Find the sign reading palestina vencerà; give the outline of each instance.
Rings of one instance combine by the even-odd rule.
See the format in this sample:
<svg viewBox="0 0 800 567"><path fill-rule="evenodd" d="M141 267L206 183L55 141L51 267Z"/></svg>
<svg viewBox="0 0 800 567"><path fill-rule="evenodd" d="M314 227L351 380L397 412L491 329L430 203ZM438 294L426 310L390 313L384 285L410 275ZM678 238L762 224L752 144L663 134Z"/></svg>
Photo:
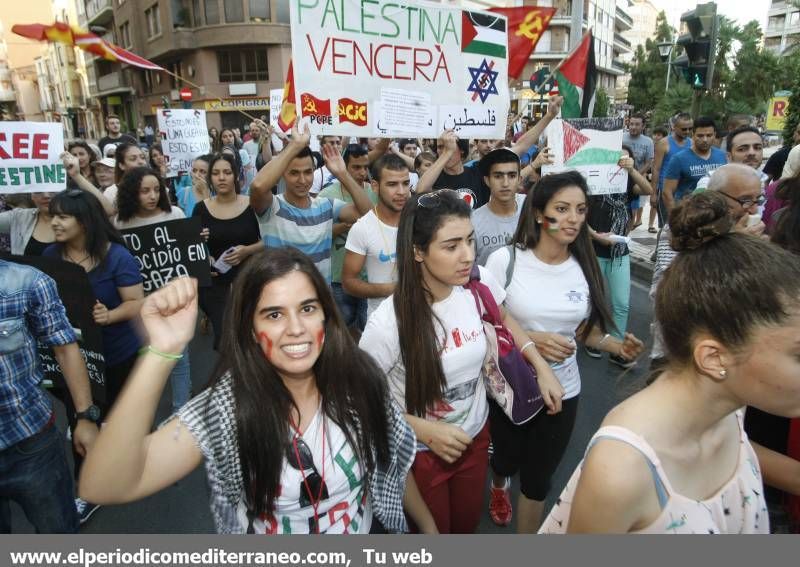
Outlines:
<svg viewBox="0 0 800 567"><path fill-rule="evenodd" d="M294 83L298 116L308 123L313 134L334 134L364 137L409 135L435 137L445 129L453 129L461 137L502 138L505 133L505 122L509 106L507 24L506 16L434 3L406 0L290 0Z"/></svg>

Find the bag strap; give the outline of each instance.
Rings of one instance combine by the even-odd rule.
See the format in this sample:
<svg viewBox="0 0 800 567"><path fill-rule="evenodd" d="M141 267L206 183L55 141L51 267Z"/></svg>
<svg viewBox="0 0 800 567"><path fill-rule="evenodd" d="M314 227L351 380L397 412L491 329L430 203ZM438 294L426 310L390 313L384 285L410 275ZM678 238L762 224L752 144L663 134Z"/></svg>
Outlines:
<svg viewBox="0 0 800 567"><path fill-rule="evenodd" d="M512 280L515 267L516 251L516 246L512 244L505 247L509 250L510 259L506 269L506 279L504 289L508 289L510 285Z"/></svg>
<svg viewBox="0 0 800 567"><path fill-rule="evenodd" d="M480 285L480 273L477 264L473 264L470 275L470 280L464 287L469 289L474 298L479 316L482 318L484 311L481 299L476 288Z"/></svg>

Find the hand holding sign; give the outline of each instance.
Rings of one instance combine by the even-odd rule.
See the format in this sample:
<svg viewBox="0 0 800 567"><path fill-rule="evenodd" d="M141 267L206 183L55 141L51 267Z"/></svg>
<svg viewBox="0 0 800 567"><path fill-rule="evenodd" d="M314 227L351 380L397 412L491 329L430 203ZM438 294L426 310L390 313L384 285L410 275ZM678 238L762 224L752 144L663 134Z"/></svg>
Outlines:
<svg viewBox="0 0 800 567"><path fill-rule="evenodd" d="M618 166L629 171L634 168L634 159L631 157L625 156L620 158L618 162Z"/></svg>
<svg viewBox="0 0 800 567"><path fill-rule="evenodd" d="M559 113L564 100L563 96L556 95L549 98L547 111L547 115L552 118L555 118Z"/></svg>
<svg viewBox="0 0 800 567"><path fill-rule="evenodd" d="M459 151L457 143L458 137L453 130L448 129L443 132L439 139L443 143L444 147L443 153L447 153L451 156Z"/></svg>
<svg viewBox="0 0 800 567"><path fill-rule="evenodd" d="M182 277L173 280L157 291L149 295L145 300L141 310L141 319L150 341L150 345L159 352L180 354L193 337L197 315L197 281L193 278Z"/></svg>
<svg viewBox="0 0 800 567"><path fill-rule="evenodd" d="M554 157L549 147L544 147L537 155L532 164L532 167L535 169L543 166L544 165L551 165L554 161Z"/></svg>
<svg viewBox="0 0 800 567"><path fill-rule="evenodd" d="M64 152L59 156L69 177L73 178L80 173L79 162L78 158L74 156L68 152Z"/></svg>

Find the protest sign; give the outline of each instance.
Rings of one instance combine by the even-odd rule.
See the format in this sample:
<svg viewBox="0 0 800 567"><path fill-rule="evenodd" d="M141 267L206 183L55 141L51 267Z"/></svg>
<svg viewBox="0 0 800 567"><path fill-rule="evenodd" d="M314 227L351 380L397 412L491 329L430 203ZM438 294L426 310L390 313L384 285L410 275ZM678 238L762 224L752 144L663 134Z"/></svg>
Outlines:
<svg viewBox="0 0 800 567"><path fill-rule="evenodd" d="M576 170L582 174L587 181L591 195L601 195L627 192L628 172L617 165L621 155L623 132L623 120L619 118L585 118L563 119L559 117L553 120L546 129L547 143L554 158L554 164L543 166L541 174L555 173L567 170Z"/></svg>
<svg viewBox="0 0 800 567"><path fill-rule="evenodd" d="M507 19L502 15L425 2L396 2L392 0L373 0L361 2L346 0L290 0L292 45L292 58L295 68L309 70L294 75L298 114L309 123L312 133L360 136L437 136L447 127L464 137L504 138L509 102L508 79Z"/></svg>
<svg viewBox="0 0 800 567"><path fill-rule="evenodd" d="M149 293L163 286L175 277L188 276L197 278L199 286L207 286L211 284L209 262L207 250L199 235L202 228L199 216L185 219L174 220L121 231L128 247L136 259L143 278L144 293Z"/></svg>
<svg viewBox="0 0 800 567"><path fill-rule="evenodd" d="M95 322L93 316L93 308L96 301L86 272L83 268L75 264L52 258L36 256L4 256L7 261L31 266L45 273L55 281L60 299L65 308L67 316L78 338L78 345L87 367L93 400L102 404L105 400L105 360L103 354L102 330ZM38 351L45 385L51 385L56 388L66 388L61 370L51 348L40 345Z"/></svg>
<svg viewBox="0 0 800 567"><path fill-rule="evenodd" d="M283 89L272 89L269 91L270 95L270 104L269 108L270 110L270 123L274 128L279 129L278 120L281 110L283 94Z"/></svg>
<svg viewBox="0 0 800 567"><path fill-rule="evenodd" d="M67 174L59 155L65 151L63 135L63 126L59 123L33 122L12 122L0 121L0 193L59 192L66 188Z"/></svg>
<svg viewBox="0 0 800 567"><path fill-rule="evenodd" d="M162 141L162 146L168 169L167 177L174 177L191 170L191 163L198 155L210 153L210 145L205 110L193 109L158 109L157 121Z"/></svg>
<svg viewBox="0 0 800 567"><path fill-rule="evenodd" d="M765 129L769 132L781 132L784 126L786 115L788 111L789 99L791 92L787 91L777 91L774 95L768 102L768 106L765 125Z"/></svg>

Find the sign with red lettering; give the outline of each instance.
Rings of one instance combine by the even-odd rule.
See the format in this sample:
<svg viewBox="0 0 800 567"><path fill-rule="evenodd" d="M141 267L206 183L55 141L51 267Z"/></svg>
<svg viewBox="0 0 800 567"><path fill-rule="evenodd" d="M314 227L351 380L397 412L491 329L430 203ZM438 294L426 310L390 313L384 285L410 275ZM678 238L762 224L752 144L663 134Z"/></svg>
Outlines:
<svg viewBox="0 0 800 567"><path fill-rule="evenodd" d="M59 192L66 188L67 177L60 155L64 151L63 126L59 123L35 122L8 122L0 121L0 193Z"/></svg>
<svg viewBox="0 0 800 567"><path fill-rule="evenodd" d="M307 119L312 133L357 136L390 136L407 135L435 137L445 129L452 129L464 136L503 138L509 105L507 19L503 15L467 9L442 3L419 1L371 0L365 3L346 0L290 0L293 68L308 70L294 75L299 117Z"/></svg>

